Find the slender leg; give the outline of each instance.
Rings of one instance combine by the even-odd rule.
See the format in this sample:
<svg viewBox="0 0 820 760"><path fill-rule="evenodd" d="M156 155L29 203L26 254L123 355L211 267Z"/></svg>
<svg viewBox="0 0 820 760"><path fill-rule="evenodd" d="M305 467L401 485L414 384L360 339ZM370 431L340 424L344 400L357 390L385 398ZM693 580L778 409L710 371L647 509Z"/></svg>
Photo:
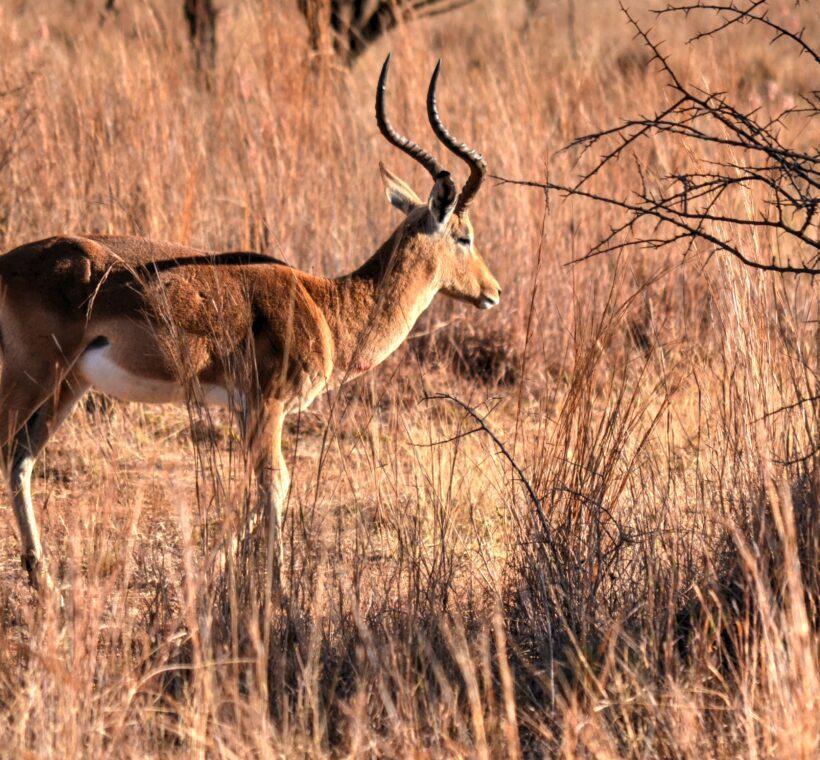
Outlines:
<svg viewBox="0 0 820 760"><path fill-rule="evenodd" d="M272 562L273 581L278 587L283 559L281 528L284 505L290 482L288 471L281 449L281 439L284 417L283 403L275 400L268 403L264 411L250 425L247 420L241 420L240 427L245 438L256 486L256 496L247 519L231 542L231 552L236 557L239 547L257 534L261 525L268 524L268 549Z"/></svg>
<svg viewBox="0 0 820 760"><path fill-rule="evenodd" d="M7 356L0 379L0 454L4 471L9 478L15 515L20 535L23 567L28 571L30 581L35 585L42 554L38 529L31 506L29 483L34 460L29 453L42 431L39 410L47 402L49 393L53 393L56 386L51 384L53 375L47 366L37 367L31 372L15 372Z"/></svg>
<svg viewBox="0 0 820 760"><path fill-rule="evenodd" d="M284 415L280 410L270 420L266 435L268 445L262 449L255 463L255 476L257 488L257 506L255 511L258 518L265 515L269 521L269 542L268 551L273 553L274 580L278 583L284 556L281 532L284 506L290 483L290 479L285 460L281 450L281 439Z"/></svg>
<svg viewBox="0 0 820 760"><path fill-rule="evenodd" d="M22 563L28 574L31 585L38 586L41 581L52 586L44 565L42 548L31 497L31 476L37 457L51 436L70 413L76 403L89 387L85 381L72 374L62 382L57 393L43 402L16 433L11 442L3 446L3 459L7 466L11 492L22 546Z"/></svg>

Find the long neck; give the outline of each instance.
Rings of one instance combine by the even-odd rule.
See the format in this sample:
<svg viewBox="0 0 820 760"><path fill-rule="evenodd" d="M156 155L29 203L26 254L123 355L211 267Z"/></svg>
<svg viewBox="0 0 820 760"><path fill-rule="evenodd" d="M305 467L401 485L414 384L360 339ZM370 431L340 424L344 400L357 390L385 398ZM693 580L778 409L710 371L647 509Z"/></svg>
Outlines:
<svg viewBox="0 0 820 760"><path fill-rule="evenodd" d="M397 249L407 244L401 227L367 262L350 274L334 279L326 279L312 289L311 294L325 316L334 340L334 376L346 379L367 371L387 358L406 338L421 313L427 308L438 289L437 273L434 266L423 256L415 256Z"/></svg>

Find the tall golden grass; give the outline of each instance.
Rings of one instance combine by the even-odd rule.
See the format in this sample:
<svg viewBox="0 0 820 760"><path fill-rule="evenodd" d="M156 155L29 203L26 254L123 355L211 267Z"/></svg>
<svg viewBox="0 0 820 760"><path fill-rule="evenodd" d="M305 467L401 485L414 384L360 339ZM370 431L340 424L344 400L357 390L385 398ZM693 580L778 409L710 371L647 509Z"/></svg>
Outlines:
<svg viewBox="0 0 820 760"><path fill-rule="evenodd" d="M226 417L205 415L190 435L187 410L98 403L74 414L43 455L35 486L49 559L65 584L66 610L46 605L24 585L9 501L3 501L0 601L0 755L17 757L286 756L815 757L820 729L818 660L820 504L817 288L807 279L761 274L705 249L638 252L567 266L609 229L609 211L489 182L472 214L479 247L505 289L501 306L488 315L439 299L404 346L381 367L292 422L286 444L294 478L285 518L286 566L281 599L266 594L262 568L249 556L238 585L222 592L202 557L214 534L231 529L245 502L234 468L234 436ZM562 2L527 20L523 3L484 0L455 13L398 28L348 70L312 53L295 3L222 3L216 67L197 73L177 2L119 3L119 14L102 14L103 1L29 2L0 7L0 240L5 248L53 234L84 231L137 234L210 248L264 250L309 271L338 275L362 261L397 224L377 178L380 159L425 194L428 179L378 135L373 119L374 81L386 50L395 53L390 105L396 126L428 147L435 145L424 115L424 91L436 57L444 58L439 105L451 130L482 150L496 173L514 177L572 176L577 167L557 150L574 137L664 103L665 86L612 2L578 3L573 40ZM657 30L687 79L772 112L816 86L815 68L751 28L686 47L687 28L672 23ZM658 139L644 157L660 176L688 158L675 143ZM817 39L817 14L784 0L771 10ZM471 406L504 445L507 456L456 405L423 397L447 392ZM626 194L636 181L634 166L623 163L601 178ZM785 126L798 145L818 145L817 124ZM781 240L740 231L742 245L763 253ZM541 507L540 515L509 459L520 467Z"/></svg>

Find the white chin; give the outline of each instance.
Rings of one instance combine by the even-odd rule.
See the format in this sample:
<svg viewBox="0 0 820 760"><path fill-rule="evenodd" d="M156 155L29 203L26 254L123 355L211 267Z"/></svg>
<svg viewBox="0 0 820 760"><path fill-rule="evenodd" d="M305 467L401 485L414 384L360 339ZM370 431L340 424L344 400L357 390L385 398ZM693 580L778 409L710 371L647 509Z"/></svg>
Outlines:
<svg viewBox="0 0 820 760"><path fill-rule="evenodd" d="M485 296L482 296L477 305L479 309L483 310L487 310L492 308L498 304L498 301L489 298Z"/></svg>

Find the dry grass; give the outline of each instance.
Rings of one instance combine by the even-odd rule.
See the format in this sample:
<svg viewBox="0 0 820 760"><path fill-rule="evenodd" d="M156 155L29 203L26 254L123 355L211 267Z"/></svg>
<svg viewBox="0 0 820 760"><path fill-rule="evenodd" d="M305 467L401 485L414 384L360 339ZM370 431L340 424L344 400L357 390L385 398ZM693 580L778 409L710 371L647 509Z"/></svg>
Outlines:
<svg viewBox="0 0 820 760"><path fill-rule="evenodd" d="M502 305L487 316L439 299L411 339L383 366L291 424L287 444L294 482L287 508L285 597L267 608L253 561L236 596L220 596L202 566L202 548L241 507L243 486L233 477L232 432L222 416L199 424L192 440L186 410L119 405L73 415L44 454L35 486L48 554L67 584L67 612L43 608L23 584L10 506L3 504L0 599L0 710L4 756L319 756L814 757L819 747L820 497L817 287L806 280L755 273L705 250L636 254L565 267L607 230L603 210L509 187L487 187L473 214L478 243L505 289ZM222 2L217 69L206 83L195 73L177 2L124 3L118 16L101 18L102 1L30 2L0 8L0 240L5 248L52 234L84 231L134 233L219 249L250 248L270 252L308 270L338 275L363 259L396 223L378 183L378 159L426 191L423 174L378 137L372 117L375 76L388 44L394 52L393 111L398 126L432 146L423 111L423 93L435 57L445 58L440 99L446 121L483 151L497 173L515 177L573 176L569 158L551 155L573 137L664 102L664 88L611 2L576 3L579 58L571 57L563 3L548 4L525 28L522 3L485 0L461 12L400 29L348 72L309 54L301 20L289 3ZM816 85L811 64L748 30L685 48L682 29L662 29L686 77L768 110ZM534 486L545 520L486 435L457 436L471 425L452 404L419 402L437 391L454 394L480 411ZM688 159L673 143L655 142L645 158L656 176ZM785 1L772 5L791 24L806 23L817 40L817 13ZM818 145L817 124L795 125L792 140ZM605 177L626 191L636 179L626 163ZM750 235L742 244L764 251L778 240Z"/></svg>

